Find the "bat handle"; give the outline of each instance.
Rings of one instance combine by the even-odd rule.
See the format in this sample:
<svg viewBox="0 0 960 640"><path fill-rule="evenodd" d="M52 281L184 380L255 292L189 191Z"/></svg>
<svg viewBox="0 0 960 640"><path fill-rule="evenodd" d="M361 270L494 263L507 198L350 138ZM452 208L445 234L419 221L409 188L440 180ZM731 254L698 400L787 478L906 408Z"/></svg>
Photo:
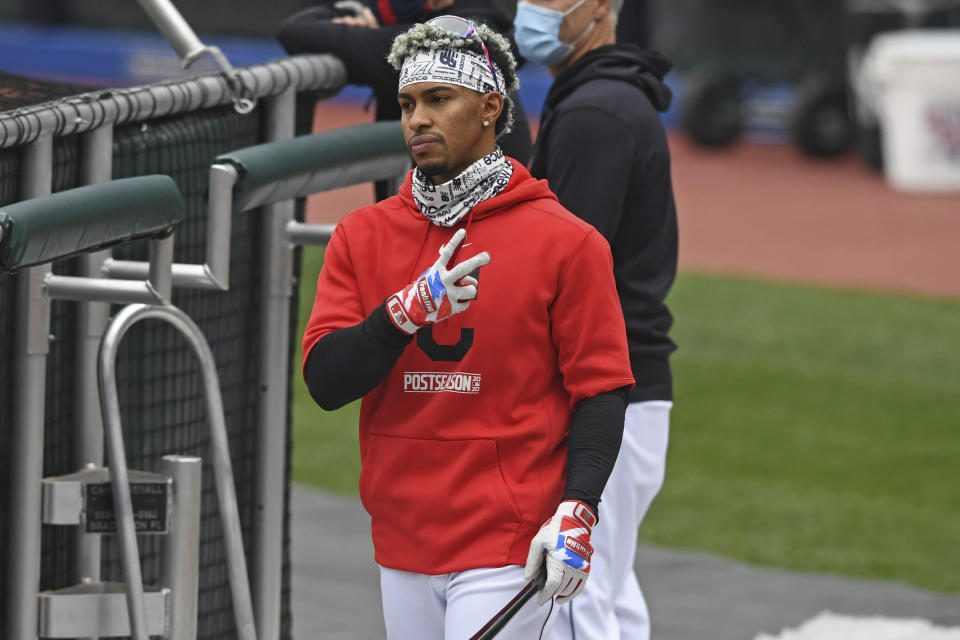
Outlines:
<svg viewBox="0 0 960 640"><path fill-rule="evenodd" d="M541 566L536 576L525 585L513 598L509 603L489 620L470 640L490 640L495 637L524 604L539 591L544 587L547 575L545 561Z"/></svg>

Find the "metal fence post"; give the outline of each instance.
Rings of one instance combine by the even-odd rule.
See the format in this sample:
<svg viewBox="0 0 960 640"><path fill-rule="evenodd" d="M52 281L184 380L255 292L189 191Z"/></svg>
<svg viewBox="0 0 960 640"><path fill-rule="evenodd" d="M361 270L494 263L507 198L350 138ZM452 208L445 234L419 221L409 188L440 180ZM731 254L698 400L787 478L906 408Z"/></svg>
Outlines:
<svg viewBox="0 0 960 640"><path fill-rule="evenodd" d="M277 640L280 630L283 526L285 485L286 421L288 407L289 361L289 311L292 292L292 250L286 235L286 225L294 216L294 201L265 205L262 214L263 255L265 268L260 309L261 316L259 388L261 392L258 413L256 440L256 500L254 514L253 590L258 636L261 640ZM295 131L295 92L289 90L267 101L267 140L274 141L292 138Z"/></svg>
<svg viewBox="0 0 960 640"><path fill-rule="evenodd" d="M28 268L16 277L16 303L20 311L16 325L14 393L9 520L11 524L6 594L7 600L7 640L35 640L37 631L41 546L41 505L43 465L46 361L49 349L50 305L41 295L41 285L50 265ZM22 156L21 198L26 199L48 195L52 187L53 138L45 136L25 148Z"/></svg>
<svg viewBox="0 0 960 640"><path fill-rule="evenodd" d="M77 347L74 374L75 385L75 446L74 466L79 469L87 465L103 466L103 427L96 376L97 356L100 340L109 320L109 303L79 302L77 310ZM81 135L80 154L81 182L86 185L109 181L112 177L113 133L112 125L106 125ZM77 528L72 553L74 582L94 582L100 580L101 560L101 535L87 534ZM102 277L102 265L109 255L108 251L80 255L78 276L90 278Z"/></svg>
<svg viewBox="0 0 960 640"><path fill-rule="evenodd" d="M171 597L169 634L165 636L171 640L192 640L196 638L198 606L200 513L202 477L202 458L174 455L163 456L161 472L173 478L174 499L171 528L164 540L163 563L161 569L160 586L170 588Z"/></svg>

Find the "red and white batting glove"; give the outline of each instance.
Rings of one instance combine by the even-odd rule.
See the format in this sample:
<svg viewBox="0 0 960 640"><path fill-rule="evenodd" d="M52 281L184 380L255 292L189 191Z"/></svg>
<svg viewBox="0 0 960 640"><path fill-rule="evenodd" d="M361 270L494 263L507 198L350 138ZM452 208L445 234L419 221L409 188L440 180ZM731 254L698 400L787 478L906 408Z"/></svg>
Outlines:
<svg viewBox="0 0 960 640"><path fill-rule="evenodd" d="M448 269L447 265L467 233L461 228L453 236L450 241L441 247L438 260L412 283L387 299L386 305L390 318L398 328L409 334L413 334L422 327L445 319L468 308L469 302L477 297L477 280L467 275L490 262L490 255L486 252L480 253Z"/></svg>
<svg viewBox="0 0 960 640"><path fill-rule="evenodd" d="M524 571L524 579L531 580L546 557L547 577L544 587L537 595L537 605L542 605L555 596L557 604L562 604L570 600L583 590L590 571L590 562L593 550L590 540L591 532L597 521L596 515L586 504L575 500L567 500L560 503L555 514L543 524L531 543Z"/></svg>

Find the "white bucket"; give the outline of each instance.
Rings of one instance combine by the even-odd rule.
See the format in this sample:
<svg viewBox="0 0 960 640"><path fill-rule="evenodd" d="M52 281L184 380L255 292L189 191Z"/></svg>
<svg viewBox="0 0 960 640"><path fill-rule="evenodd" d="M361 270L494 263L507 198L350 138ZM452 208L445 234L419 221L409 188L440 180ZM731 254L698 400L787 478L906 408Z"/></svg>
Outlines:
<svg viewBox="0 0 960 640"><path fill-rule="evenodd" d="M866 51L863 62L864 87L868 89L869 99L880 118L885 178L894 189L911 192L960 192L960 29L889 32L876 36Z"/></svg>

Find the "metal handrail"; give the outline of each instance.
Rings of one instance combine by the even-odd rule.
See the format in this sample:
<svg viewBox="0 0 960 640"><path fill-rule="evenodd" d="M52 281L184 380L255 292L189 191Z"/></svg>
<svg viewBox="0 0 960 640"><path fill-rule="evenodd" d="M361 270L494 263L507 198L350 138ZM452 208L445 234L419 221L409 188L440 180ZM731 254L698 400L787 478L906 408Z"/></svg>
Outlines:
<svg viewBox="0 0 960 640"><path fill-rule="evenodd" d="M82 133L108 125L118 126L133 122L143 122L173 115L231 104L234 93L228 80L221 74L210 74L182 80L172 80L145 86L100 90L0 113L0 149L26 145L50 136L57 138ZM250 99L268 98L292 89L296 92L317 91L329 96L340 90L347 81L346 68L341 60L329 54L317 54L290 57L237 69L237 73L244 86L250 87Z"/></svg>
<svg viewBox="0 0 960 640"><path fill-rule="evenodd" d="M121 424L115 365L120 342L127 331L137 322L150 318L166 321L183 334L200 361L204 382L214 470L220 515L225 539L229 577L237 636L241 640L256 640L256 632L235 489L222 401L213 353L198 326L181 310L173 306L134 304L123 308L111 321L102 339L98 362L98 372L104 428L127 595L131 634L133 640L148 640L143 599L143 589Z"/></svg>
<svg viewBox="0 0 960 640"><path fill-rule="evenodd" d="M230 247L232 222L232 211L230 207L230 197L238 176L236 168L230 165L215 164L211 167L210 174L205 258L202 264L171 263L169 273L174 287L223 291L229 290ZM104 260L102 268L106 278L143 279L150 271L150 264L142 261L119 260L109 257Z"/></svg>

